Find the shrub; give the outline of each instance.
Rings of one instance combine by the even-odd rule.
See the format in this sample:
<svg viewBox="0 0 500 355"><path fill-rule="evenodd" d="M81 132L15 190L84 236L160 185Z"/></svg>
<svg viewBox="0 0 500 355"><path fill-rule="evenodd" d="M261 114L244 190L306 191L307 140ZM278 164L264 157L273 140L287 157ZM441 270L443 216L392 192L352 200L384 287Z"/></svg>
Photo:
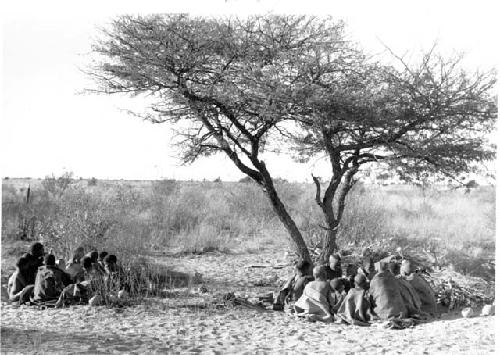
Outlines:
<svg viewBox="0 0 500 355"><path fill-rule="evenodd" d="M98 180L94 177L92 177L92 178L88 180L87 184L89 185L87 186L97 186Z"/></svg>

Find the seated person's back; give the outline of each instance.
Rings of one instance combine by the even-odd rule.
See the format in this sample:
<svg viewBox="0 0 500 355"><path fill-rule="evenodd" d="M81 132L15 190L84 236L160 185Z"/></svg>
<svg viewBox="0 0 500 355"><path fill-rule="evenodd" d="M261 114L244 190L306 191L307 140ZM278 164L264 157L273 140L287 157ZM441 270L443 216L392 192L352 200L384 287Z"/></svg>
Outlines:
<svg viewBox="0 0 500 355"><path fill-rule="evenodd" d="M375 316L372 311L372 304L370 296L368 292L368 281L365 275L360 273L355 276L355 287L351 288L345 298L338 312L341 318L351 324L355 324L360 325L369 321L375 318Z"/></svg>
<svg viewBox="0 0 500 355"><path fill-rule="evenodd" d="M37 273L34 290L33 301L47 301L57 299L65 286L69 285L71 281L69 276L58 268L55 264L55 256L50 254L45 256L45 265L40 267Z"/></svg>
<svg viewBox="0 0 500 355"><path fill-rule="evenodd" d="M370 283L370 295L372 296L374 303L374 311L381 319L386 320L395 317L407 318L410 312L404 300L403 293L400 284L394 275L387 269L388 265L385 263L379 263L379 271L373 278Z"/></svg>
<svg viewBox="0 0 500 355"><path fill-rule="evenodd" d="M333 302L331 299L329 282L326 279L325 266L316 266L313 271L313 275L315 280L310 282L305 286L303 294L295 304L295 311L299 314L307 315L309 319L329 322L333 320L330 310L330 306Z"/></svg>
<svg viewBox="0 0 500 355"><path fill-rule="evenodd" d="M27 284L34 284L39 267L43 265L44 248L42 244L37 242L30 247L30 251L24 255L28 260L28 265L27 270L25 276Z"/></svg>
<svg viewBox="0 0 500 355"><path fill-rule="evenodd" d="M26 281L26 273L29 267L29 260L24 255L16 262L16 269L9 279L7 288L10 301L18 301L21 293L24 288L28 285Z"/></svg>
<svg viewBox="0 0 500 355"><path fill-rule="evenodd" d="M432 315L437 314L437 304L434 291L431 287L427 282L427 281L413 271L412 266L410 261L404 260L401 266L401 274L404 279L413 287L417 294L420 300L421 304L421 310Z"/></svg>

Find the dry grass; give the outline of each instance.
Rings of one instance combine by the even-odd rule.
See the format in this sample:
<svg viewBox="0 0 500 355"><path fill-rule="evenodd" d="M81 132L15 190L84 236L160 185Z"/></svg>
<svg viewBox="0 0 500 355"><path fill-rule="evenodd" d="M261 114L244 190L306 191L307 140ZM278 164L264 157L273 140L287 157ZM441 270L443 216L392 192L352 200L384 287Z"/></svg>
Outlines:
<svg viewBox="0 0 500 355"><path fill-rule="evenodd" d="M48 191L40 181L31 181L31 203L25 204L27 182L10 179L2 182L3 196L2 239L19 239L23 232L33 239L41 238L60 255L70 256L70 251L79 245L114 251L121 257L145 254L151 251L173 251L199 253L210 251L260 252L265 249L283 250L289 241L286 232L274 213L262 191L253 183L189 182L168 181L142 182L95 181L90 185L85 181L74 182L61 193ZM483 186L466 195L463 190L442 191L432 188L423 189L412 186L361 186L356 187L350 196L339 233L339 245L344 249L360 249L369 245L381 248L393 248L400 246L419 251L426 250L437 253L441 263L447 263L454 258L469 262L463 271L470 272L475 266L470 264L471 258L482 262L493 257L495 234L495 188ZM316 244L322 236L322 216L314 201L314 187L310 184L294 184L280 181L277 188L308 243Z"/></svg>

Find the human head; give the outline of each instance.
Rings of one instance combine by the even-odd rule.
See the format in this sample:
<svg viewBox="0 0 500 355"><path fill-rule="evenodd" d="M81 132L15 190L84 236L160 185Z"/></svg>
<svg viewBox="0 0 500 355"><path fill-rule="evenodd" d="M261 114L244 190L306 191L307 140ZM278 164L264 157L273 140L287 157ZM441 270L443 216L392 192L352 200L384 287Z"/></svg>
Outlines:
<svg viewBox="0 0 500 355"><path fill-rule="evenodd" d="M92 251L86 254L86 256L90 257L92 263L96 263L98 260L99 254L96 250Z"/></svg>
<svg viewBox="0 0 500 355"><path fill-rule="evenodd" d="M25 256L21 256L16 263L16 267L22 272L26 271L29 267L30 266L29 259Z"/></svg>
<svg viewBox="0 0 500 355"><path fill-rule="evenodd" d="M394 262L390 262L388 265L388 270L394 275L398 275L399 273L399 267L398 263Z"/></svg>
<svg viewBox="0 0 500 355"><path fill-rule="evenodd" d="M117 259L116 255L111 254L110 256L109 254L109 262L115 264L117 263Z"/></svg>
<svg viewBox="0 0 500 355"><path fill-rule="evenodd" d="M44 258L44 262L46 266L55 266L55 256L52 254L46 254Z"/></svg>
<svg viewBox="0 0 500 355"><path fill-rule="evenodd" d="M354 283L356 288L366 288L367 284L367 279L365 275L360 273L356 275L354 279Z"/></svg>
<svg viewBox="0 0 500 355"><path fill-rule="evenodd" d="M309 262L305 260L302 260L298 262L297 263L295 266L297 274L301 276L304 276L308 274L310 266L310 264Z"/></svg>
<svg viewBox="0 0 500 355"><path fill-rule="evenodd" d="M92 267L92 261L90 257L86 255L81 259L81 263L84 269L88 270L89 269Z"/></svg>
<svg viewBox="0 0 500 355"><path fill-rule="evenodd" d="M63 258L59 258L61 259L56 260L56 265L57 265L59 269L64 270L66 269L66 263L64 259Z"/></svg>
<svg viewBox="0 0 500 355"><path fill-rule="evenodd" d="M320 265L316 266L315 266L313 270L313 276L315 280L327 281L326 280L326 271L324 266Z"/></svg>
<svg viewBox="0 0 500 355"><path fill-rule="evenodd" d="M371 272L375 271L374 263L372 257L370 256L364 256L362 262L362 267L366 272L371 273Z"/></svg>
<svg viewBox="0 0 500 355"><path fill-rule="evenodd" d="M44 254L44 249L43 245L39 242L35 242L37 243L32 244L30 248L30 254L36 257L42 257Z"/></svg>
<svg viewBox="0 0 500 355"><path fill-rule="evenodd" d="M106 255L103 261L105 265L105 269L106 267L110 272L116 271L116 263L117 259L115 255Z"/></svg>
<svg viewBox="0 0 500 355"><path fill-rule="evenodd" d="M84 252L84 248L82 247L77 247L74 252L71 260L73 263L80 263L82 258L85 254Z"/></svg>
<svg viewBox="0 0 500 355"><path fill-rule="evenodd" d="M344 284L341 278L335 278L330 281L330 287L331 289L336 291L341 292L345 289Z"/></svg>
<svg viewBox="0 0 500 355"><path fill-rule="evenodd" d="M389 263L385 262L387 261L380 260L379 262L375 263L375 270L378 272L384 272L389 270Z"/></svg>
<svg viewBox="0 0 500 355"><path fill-rule="evenodd" d="M99 257L98 259L99 261L103 261L104 259L108 254L108 252L104 251L103 251L99 253Z"/></svg>
<svg viewBox="0 0 500 355"><path fill-rule="evenodd" d="M352 264L348 264L346 268L346 276L350 277L351 276L355 276L357 273L357 269L356 265Z"/></svg>
<svg viewBox="0 0 500 355"><path fill-rule="evenodd" d="M412 272L412 266L410 261L408 260L403 260L401 264L401 266L400 271L402 275L410 275Z"/></svg>
<svg viewBox="0 0 500 355"><path fill-rule="evenodd" d="M332 270L338 265L340 266L341 259L339 255L337 254L331 254L329 257L329 265Z"/></svg>

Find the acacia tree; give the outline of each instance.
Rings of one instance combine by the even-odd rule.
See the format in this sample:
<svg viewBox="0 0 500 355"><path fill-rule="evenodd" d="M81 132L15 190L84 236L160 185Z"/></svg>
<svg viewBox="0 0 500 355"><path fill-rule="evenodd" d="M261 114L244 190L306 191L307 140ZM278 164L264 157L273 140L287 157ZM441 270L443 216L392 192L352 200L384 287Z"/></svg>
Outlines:
<svg viewBox="0 0 500 355"><path fill-rule="evenodd" d="M328 19L319 20L302 16L257 16L242 20L236 18L216 19L191 18L185 15L143 16L141 17L123 16L114 21L109 29L103 31L103 38L94 44L93 49L99 57L89 72L96 80L98 87L94 91L108 94L123 93L134 95L147 94L152 104L141 117L155 123L170 122L179 126L178 135L184 162L191 162L202 156L206 156L221 152L227 155L237 168L261 186L268 197L274 210L286 228L301 258L310 261L310 256L302 235L278 195L271 175L261 155L265 151L273 148L272 142L278 137L283 137L290 123L299 121L303 118L302 95L304 84L312 80L309 62L319 48L328 54L328 60L321 64L325 73L344 72L356 54L343 39L343 25Z"/></svg>
<svg viewBox="0 0 500 355"><path fill-rule="evenodd" d="M471 172L476 162L494 159L495 149L487 140L494 127L497 115L496 99L492 93L496 83L495 71L471 74L460 68L461 57L445 59L431 50L415 65L407 64L404 59L391 53L397 60L397 65L385 66L361 61L356 75L348 76L344 82L319 74L304 88L304 107L309 107L308 118L300 121L306 132L295 137L301 157L306 159L318 154L326 154L330 163L332 174L322 195L320 179L313 177L316 188L316 201L323 213L326 229L321 258L325 258L337 248L336 239L348 194L355 182L356 175L363 165L383 162L401 175L416 176L422 173L440 174L452 179L461 173Z"/></svg>

